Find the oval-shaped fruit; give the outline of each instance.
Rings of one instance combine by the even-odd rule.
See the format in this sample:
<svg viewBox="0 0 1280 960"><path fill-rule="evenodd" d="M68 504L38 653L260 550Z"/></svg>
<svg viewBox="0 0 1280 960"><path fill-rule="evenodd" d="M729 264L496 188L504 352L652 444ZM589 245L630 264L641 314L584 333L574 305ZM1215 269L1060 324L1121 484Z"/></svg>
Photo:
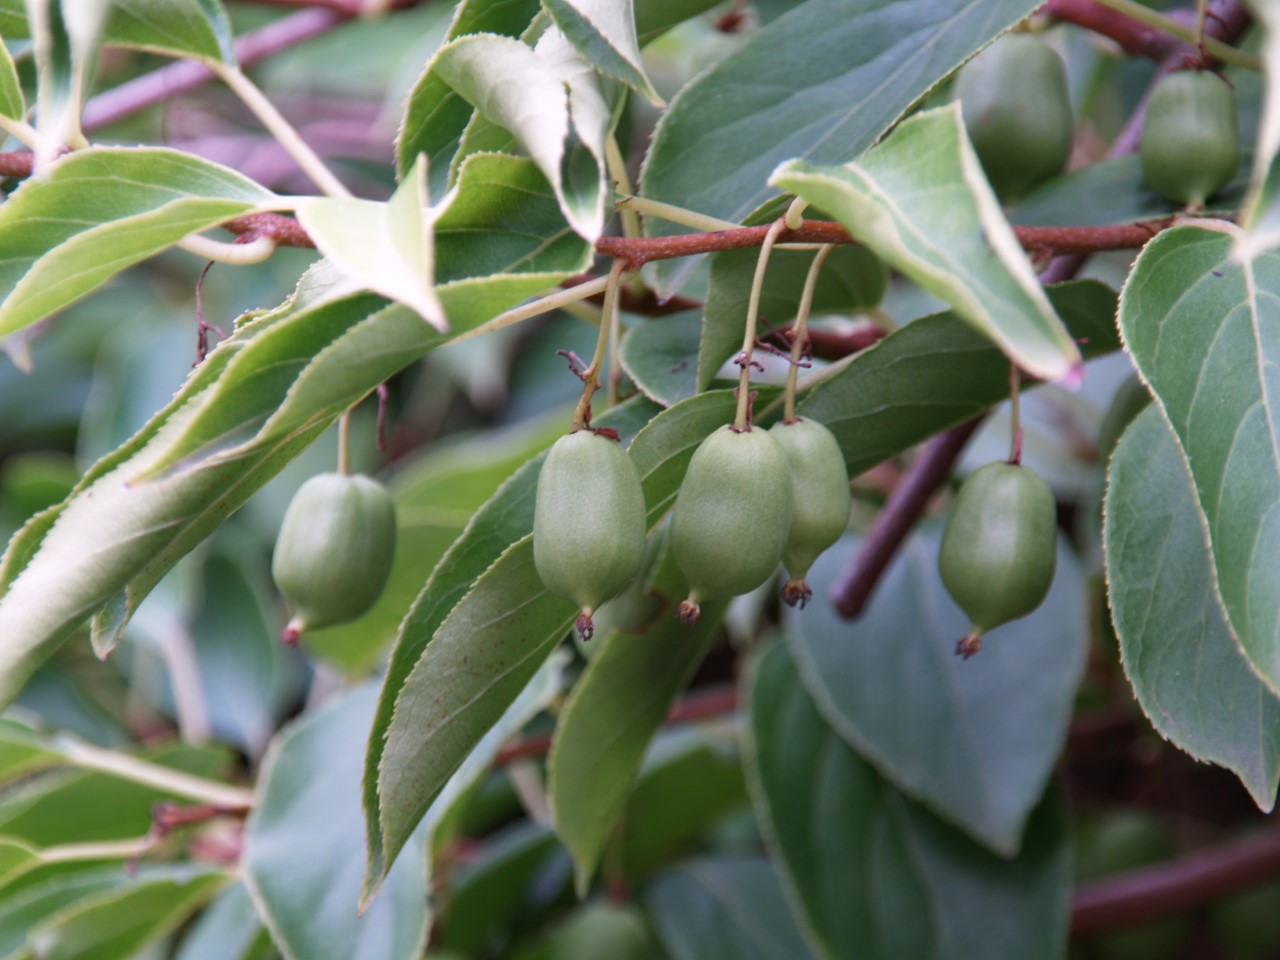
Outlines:
<svg viewBox="0 0 1280 960"><path fill-rule="evenodd" d="M670 535L673 555L690 583L690 596L680 607L680 616L691 624L698 620L700 599L740 595L761 586L776 570L787 541L792 519L792 481L786 457L772 433L755 427L740 432L727 425L710 434L695 451L675 502Z"/></svg>
<svg viewBox="0 0 1280 960"><path fill-rule="evenodd" d="M1020 465L999 462L985 465L970 476L961 487L945 529L938 558L939 570L948 592L971 619L974 631L961 641L956 652L967 658L979 650L981 634L1030 613L1042 603L1052 582L1056 563L1056 503L1049 486L1033 471Z"/></svg>
<svg viewBox="0 0 1280 960"><path fill-rule="evenodd" d="M783 598L790 605L803 607L812 594L804 577L818 556L835 543L847 528L852 499L844 456L834 435L822 424L813 420L797 419L776 424L768 431L777 441L788 461L793 487L793 508L791 528L782 558L790 577L783 589Z"/></svg>
<svg viewBox="0 0 1280 960"><path fill-rule="evenodd" d="M1232 178L1239 164L1240 154L1235 91L1226 81L1209 72L1192 70L1172 73L1161 80L1149 99L1140 148L1140 159L1144 178L1153 189L1170 201L1198 208Z"/></svg>
<svg viewBox="0 0 1280 960"><path fill-rule="evenodd" d="M1005 34L959 70L955 87L956 97L960 100L966 129L993 189L1002 202L1013 202L1063 169L1071 152L1074 126L1064 67L1060 56L1038 39L1028 34Z"/></svg>
<svg viewBox="0 0 1280 960"><path fill-rule="evenodd" d="M619 593L640 571L644 557L647 522L644 498L638 474L627 453L618 442L586 429L559 438L548 454L538 479L534 525L534 560L540 577L551 592L575 602L582 610L576 626L582 639L590 639L594 631L592 614L603 603Z"/></svg>
<svg viewBox="0 0 1280 960"><path fill-rule="evenodd" d="M372 607L385 586L395 552L396 532L395 505L384 486L366 476L330 473L313 476L300 487L286 511L273 556L271 574L294 613L283 635L285 642L294 643L304 631L354 621Z"/></svg>

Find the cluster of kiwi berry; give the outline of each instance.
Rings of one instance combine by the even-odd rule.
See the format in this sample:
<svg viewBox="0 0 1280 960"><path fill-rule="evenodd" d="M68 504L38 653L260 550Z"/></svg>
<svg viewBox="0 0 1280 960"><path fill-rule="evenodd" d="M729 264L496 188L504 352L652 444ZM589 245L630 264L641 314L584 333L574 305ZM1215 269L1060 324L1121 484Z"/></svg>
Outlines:
<svg viewBox="0 0 1280 960"><path fill-rule="evenodd" d="M791 576L783 595L790 604L804 604L810 594L804 578L814 559L837 540L847 525L851 499L844 457L832 433L816 421L797 419L770 428L722 426L707 437L695 451L677 496L671 523L671 549L690 586L690 595L680 606L679 615L690 625L698 621L700 600L739 595L761 587L784 561ZM548 589L580 606L577 628L584 640L592 636L594 612L641 573L647 527L644 496L636 469L621 445L606 432L584 428L559 439L550 451L539 476L534 525L535 567Z"/></svg>
<svg viewBox="0 0 1280 960"><path fill-rule="evenodd" d="M1059 55L1028 32L1005 34L961 69L955 84L967 131L991 185L1001 202L1013 203L1064 169L1072 148L1073 120L1064 67ZM1171 72L1156 85L1148 103L1140 147L1141 170L1148 185L1166 199L1196 210L1233 177L1240 161L1236 98L1230 83L1203 68Z"/></svg>

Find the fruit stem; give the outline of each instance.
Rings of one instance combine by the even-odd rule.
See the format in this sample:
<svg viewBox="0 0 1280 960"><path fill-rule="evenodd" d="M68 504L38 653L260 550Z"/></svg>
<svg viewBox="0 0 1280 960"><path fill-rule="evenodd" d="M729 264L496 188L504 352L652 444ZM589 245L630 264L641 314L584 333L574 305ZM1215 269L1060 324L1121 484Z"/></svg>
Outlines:
<svg viewBox="0 0 1280 960"><path fill-rule="evenodd" d="M599 334L593 359L581 376L584 384L582 395L572 417L570 432L574 432L587 428L590 422L591 401L600 384L600 371L604 363L606 350L610 340L610 332L616 312L620 279L627 263L621 259L614 259L604 292L604 300Z"/></svg>
<svg viewBox="0 0 1280 960"><path fill-rule="evenodd" d="M808 349L808 322L818 278L823 264L836 246L828 244L820 247L813 259L805 280L796 318L792 327L791 336L790 368L788 373L784 397L784 422L793 422L796 418L796 391L800 364Z"/></svg>
<svg viewBox="0 0 1280 960"><path fill-rule="evenodd" d="M350 443L349 439L350 433L351 411L349 410L342 414L338 421L338 472L344 476L350 474Z"/></svg>
<svg viewBox="0 0 1280 960"><path fill-rule="evenodd" d="M605 142L605 155L609 176L614 180L616 191L624 196L630 196L633 189L628 176L625 160L621 152L614 133L610 133ZM622 232L625 237L637 237L641 235L641 226L638 212L634 207L620 203L617 206L620 217Z"/></svg>
<svg viewBox="0 0 1280 960"><path fill-rule="evenodd" d="M741 369L737 408L732 428L740 432L750 430L750 375L752 367L752 353L756 337L759 303L769 259L776 239L786 228L786 222L784 218L774 222L767 232L760 250L750 292L746 317L742 350L736 361Z"/></svg>
<svg viewBox="0 0 1280 960"><path fill-rule="evenodd" d="M972 632L967 635L958 642L956 648L956 655L966 660L978 653L981 649L982 634L975 628Z"/></svg>
<svg viewBox="0 0 1280 960"><path fill-rule="evenodd" d="M1195 29L1187 27L1175 20L1132 0L1096 0L1102 5L1151 27L1158 29L1187 43L1195 45L1199 40ZM1261 60L1257 57L1240 50L1210 36L1203 36L1203 48L1208 54L1226 63L1256 71L1262 70Z"/></svg>
<svg viewBox="0 0 1280 960"><path fill-rule="evenodd" d="M1021 374L1017 364L1011 363L1010 368L1011 429L1011 441L1010 454L1008 460L1010 464L1017 465L1021 463L1023 443L1023 431L1020 420L1020 396Z"/></svg>

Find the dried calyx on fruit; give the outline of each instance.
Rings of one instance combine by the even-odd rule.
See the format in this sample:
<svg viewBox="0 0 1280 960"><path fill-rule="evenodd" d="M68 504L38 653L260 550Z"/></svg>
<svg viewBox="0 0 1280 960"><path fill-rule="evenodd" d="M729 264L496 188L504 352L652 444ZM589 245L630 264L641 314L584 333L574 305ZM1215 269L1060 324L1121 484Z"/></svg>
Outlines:
<svg viewBox="0 0 1280 960"><path fill-rule="evenodd" d="M395 554L396 518L393 500L383 485L366 476L328 472L311 478L298 489L286 512L273 554L272 569L274 581L294 612L281 638L287 643L294 644L305 631L353 621L372 608L384 588Z"/></svg>
<svg viewBox="0 0 1280 960"><path fill-rule="evenodd" d="M1043 601L1052 583L1056 562L1056 502L1050 488L1036 473L1018 464L999 462L986 465L973 473L961 487L945 529L938 557L939 570L949 594L971 619L972 631L957 645L957 653L967 659L979 650L983 633L1033 612Z"/></svg>
<svg viewBox="0 0 1280 960"><path fill-rule="evenodd" d="M675 559L689 581L690 595L679 607L679 616L692 625L700 615L699 601L711 597L728 597L746 593L764 584L775 571L783 555L792 521L793 501L792 482L787 459L776 439L765 429L723 426L708 436L696 449L676 498L671 527L671 546Z"/></svg>
<svg viewBox="0 0 1280 960"><path fill-rule="evenodd" d="M599 606L622 591L640 572L644 557L647 525L644 497L637 471L620 443L587 428L562 437L551 448L540 472L537 487L533 539L535 567L549 591L574 602L581 608L576 624L579 635L586 641L594 634L593 614Z"/></svg>
<svg viewBox="0 0 1280 960"><path fill-rule="evenodd" d="M1013 202L1061 171L1069 158L1073 139L1073 119L1064 67L1060 56L1036 37L1021 32L1003 35L960 70L954 91L960 102L967 132L991 185L1002 202Z"/></svg>
<svg viewBox="0 0 1280 960"><path fill-rule="evenodd" d="M804 606L812 595L805 577L816 558L836 542L847 528L852 498L845 458L834 435L822 424L813 420L799 418L775 424L768 432L775 438L787 459L792 483L793 499L792 523L782 558L790 577L783 589L783 600L792 606Z"/></svg>
<svg viewBox="0 0 1280 960"><path fill-rule="evenodd" d="M1148 103L1140 148L1141 167L1147 183L1166 199L1195 209L1203 206L1208 199L1230 181L1239 165L1240 153L1235 92L1228 82L1208 71L1185 70L1170 74L1159 82Z"/></svg>

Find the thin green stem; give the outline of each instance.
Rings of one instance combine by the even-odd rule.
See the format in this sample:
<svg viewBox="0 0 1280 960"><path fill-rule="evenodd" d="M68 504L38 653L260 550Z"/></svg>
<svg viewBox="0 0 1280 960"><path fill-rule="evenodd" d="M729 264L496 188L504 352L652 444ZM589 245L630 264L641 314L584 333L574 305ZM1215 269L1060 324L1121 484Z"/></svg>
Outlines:
<svg viewBox="0 0 1280 960"><path fill-rule="evenodd" d="M331 197L348 198L352 195L257 86L237 67L210 61L208 65L246 105L323 193Z"/></svg>
<svg viewBox="0 0 1280 960"><path fill-rule="evenodd" d="M557 292L511 309L455 338L453 342L466 340L510 326L573 303L584 300L603 292L608 288L609 277L601 277Z"/></svg>
<svg viewBox="0 0 1280 960"><path fill-rule="evenodd" d="M632 194L632 186L629 179L625 160L617 143L615 135L612 131L605 141L606 161L610 177L613 179L618 193L628 197ZM621 220L623 235L627 237L637 237L641 235L641 226L639 216L635 208L619 203L618 208Z"/></svg>
<svg viewBox="0 0 1280 960"><path fill-rule="evenodd" d="M787 378L784 397L784 421L790 422L796 419L796 393L800 364L806 351L808 338L807 329L818 278L826 259L835 250L835 245L824 245L817 251L806 276L796 318L792 328L791 337L790 367Z"/></svg>
<svg viewBox="0 0 1280 960"><path fill-rule="evenodd" d="M803 223L803 217L805 210L809 207L809 202L797 197L789 206L784 216L788 229L794 230L798 229Z"/></svg>
<svg viewBox="0 0 1280 960"><path fill-rule="evenodd" d="M150 835L135 839L59 845L44 848L39 854L41 863L60 863L118 859L125 860L134 859L145 855L155 846L155 841Z"/></svg>
<svg viewBox="0 0 1280 960"><path fill-rule="evenodd" d="M249 242L239 244L216 241L198 234L191 234L177 243L178 247L203 259L236 266L245 266L263 263L273 255L277 247L275 240L268 236L260 236Z"/></svg>
<svg viewBox="0 0 1280 960"><path fill-rule="evenodd" d="M350 474L350 437L351 411L347 410L338 420L338 472L344 476Z"/></svg>
<svg viewBox="0 0 1280 960"><path fill-rule="evenodd" d="M710 232L729 229L739 229L741 225L702 214L673 205L637 196L625 196L614 204L619 211L628 210L651 216L697 230Z"/></svg>
<svg viewBox="0 0 1280 960"><path fill-rule="evenodd" d="M1023 432L1020 420L1020 399L1021 373L1016 363L1010 363L1011 433L1011 444L1008 462L1015 465L1021 462L1023 442Z"/></svg>
<svg viewBox="0 0 1280 960"><path fill-rule="evenodd" d="M29 124L22 120L0 116L0 130L13 137L34 152L39 152L43 139L37 130Z"/></svg>
<svg viewBox="0 0 1280 960"><path fill-rule="evenodd" d="M149 786L173 795L232 809L249 809L253 803L253 795L251 791L199 777L114 751L75 741L60 743L61 750L70 762L81 768L104 772L116 777Z"/></svg>
<svg viewBox="0 0 1280 960"><path fill-rule="evenodd" d="M1097 0L1100 4L1193 45L1199 45L1201 39L1194 28L1190 28L1160 13L1132 0ZM1203 48L1208 54L1226 63L1256 71L1262 71L1262 63L1258 57L1240 50L1212 37L1203 36Z"/></svg>
<svg viewBox="0 0 1280 960"><path fill-rule="evenodd" d="M618 289L621 276L626 266L626 261L615 258L606 282L601 324L593 359L581 376L584 384L582 394L571 421L571 433L586 428L590 421L591 401L600 384L600 372L604 364L612 326L617 310Z"/></svg>
<svg viewBox="0 0 1280 960"><path fill-rule="evenodd" d="M733 426L735 430L742 431L750 429L750 378L753 349L756 335L760 297L767 268L773 246L777 238L786 227L785 219L779 219L771 225L761 246L749 296L742 351L737 359L741 369L737 407Z"/></svg>

